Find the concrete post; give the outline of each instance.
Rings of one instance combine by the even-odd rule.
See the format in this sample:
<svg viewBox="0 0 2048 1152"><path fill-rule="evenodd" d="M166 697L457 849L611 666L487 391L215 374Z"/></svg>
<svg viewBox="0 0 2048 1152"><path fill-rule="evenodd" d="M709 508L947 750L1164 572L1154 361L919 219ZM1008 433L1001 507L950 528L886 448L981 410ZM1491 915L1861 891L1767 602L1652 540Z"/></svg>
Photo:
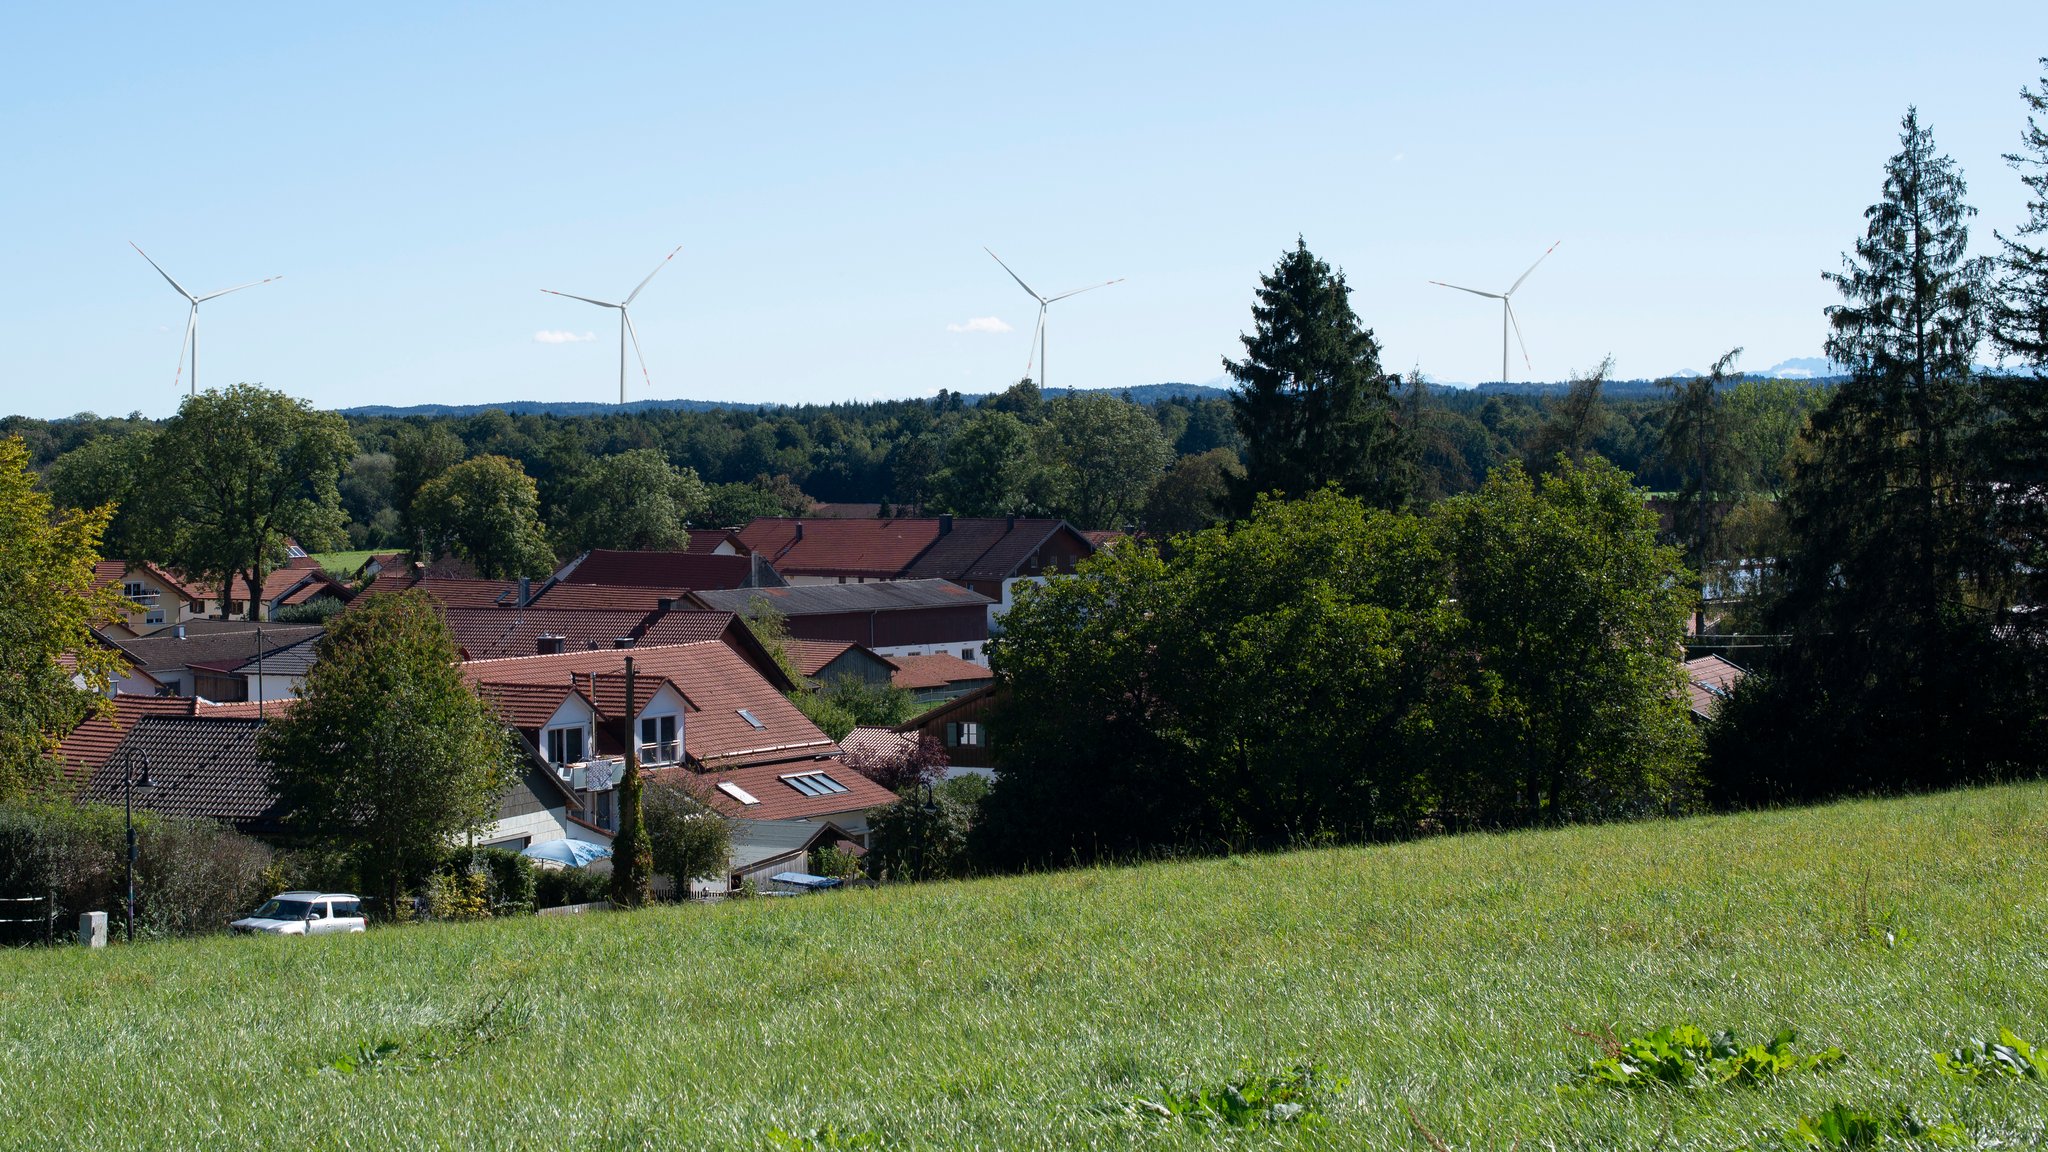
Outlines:
<svg viewBox="0 0 2048 1152"><path fill-rule="evenodd" d="M94 911L81 914L79 919L78 940L80 945L90 948L102 948L106 946L108 934L108 917L106 913Z"/></svg>

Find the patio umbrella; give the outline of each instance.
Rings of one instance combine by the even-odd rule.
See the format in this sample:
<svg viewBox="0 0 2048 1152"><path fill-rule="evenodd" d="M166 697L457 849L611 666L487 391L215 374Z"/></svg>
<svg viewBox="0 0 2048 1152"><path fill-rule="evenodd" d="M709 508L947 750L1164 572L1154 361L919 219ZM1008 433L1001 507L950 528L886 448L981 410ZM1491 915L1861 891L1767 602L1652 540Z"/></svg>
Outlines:
<svg viewBox="0 0 2048 1152"><path fill-rule="evenodd" d="M531 859L581 868L596 860L611 857L613 853L611 848L583 840L569 839L560 839L532 845L522 851L522 855Z"/></svg>

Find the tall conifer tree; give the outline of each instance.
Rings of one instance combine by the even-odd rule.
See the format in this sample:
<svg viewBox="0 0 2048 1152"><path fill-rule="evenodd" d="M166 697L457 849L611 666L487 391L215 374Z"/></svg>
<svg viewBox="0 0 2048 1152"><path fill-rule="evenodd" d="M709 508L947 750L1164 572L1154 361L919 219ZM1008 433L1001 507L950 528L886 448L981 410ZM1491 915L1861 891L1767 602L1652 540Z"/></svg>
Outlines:
<svg viewBox="0 0 2048 1152"><path fill-rule="evenodd" d="M1241 511L1248 511L1257 494L1272 492L1299 497L1331 483L1380 507L1394 508L1407 501L1409 481L1389 378L1382 370L1378 342L1350 307L1344 275L1313 255L1299 238L1295 249L1284 254L1271 273L1262 275L1253 310L1255 332L1240 337L1247 356L1241 361L1223 360L1226 371L1238 384L1232 395L1233 413L1246 442L1246 476L1232 483Z"/></svg>

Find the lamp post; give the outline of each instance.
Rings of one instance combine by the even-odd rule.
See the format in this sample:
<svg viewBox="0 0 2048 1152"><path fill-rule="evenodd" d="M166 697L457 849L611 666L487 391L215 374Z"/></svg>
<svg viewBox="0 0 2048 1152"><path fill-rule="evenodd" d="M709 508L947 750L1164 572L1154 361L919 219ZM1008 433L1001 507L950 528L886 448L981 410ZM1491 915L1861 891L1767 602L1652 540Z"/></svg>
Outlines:
<svg viewBox="0 0 2048 1152"><path fill-rule="evenodd" d="M127 942L132 944L134 937L135 899L134 869L138 857L137 840L133 817L133 789L137 787L148 788L154 785L149 776L150 765L148 755L141 756L141 772L139 778L134 771L134 763L132 757L124 770L124 803L126 814L126 840L127 846L126 865L125 937Z"/></svg>

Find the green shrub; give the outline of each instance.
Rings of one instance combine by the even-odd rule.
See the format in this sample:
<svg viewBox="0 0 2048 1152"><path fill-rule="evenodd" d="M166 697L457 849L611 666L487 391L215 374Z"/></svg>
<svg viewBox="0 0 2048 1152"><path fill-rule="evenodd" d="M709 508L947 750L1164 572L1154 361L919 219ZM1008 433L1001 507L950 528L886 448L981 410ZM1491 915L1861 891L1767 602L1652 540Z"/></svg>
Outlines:
<svg viewBox="0 0 2048 1152"><path fill-rule="evenodd" d="M184 935L224 931L230 921L246 913L262 898L272 854L268 846L216 823L137 812L135 818L138 852L136 867L136 928L139 935ZM119 926L125 903L125 821L122 809L107 805L83 805L57 800L0 807L0 896L55 894L59 924L69 924L85 911L104 911Z"/></svg>
<svg viewBox="0 0 2048 1152"><path fill-rule="evenodd" d="M607 876L576 868L535 868L534 875L536 886L536 907L551 908L599 902L607 898L609 883Z"/></svg>
<svg viewBox="0 0 2048 1152"><path fill-rule="evenodd" d="M724 877L730 857L730 824L714 810L699 788L685 773L671 772L647 779L642 793L642 819L649 838L656 873L672 878L677 898L687 896L690 879Z"/></svg>
<svg viewBox="0 0 2048 1152"><path fill-rule="evenodd" d="M2009 1029L2000 1028L1997 1040L1974 1042L1958 1047L1951 1053L1936 1053L1935 1060L1942 1072L1955 1078L1973 1081L1985 1078L2042 1079L2048 1059L2048 1053L2037 1055L2033 1046Z"/></svg>
<svg viewBox="0 0 2048 1152"><path fill-rule="evenodd" d="M346 606L336 597L323 595L304 602L280 607L272 615L273 622L284 624L324 624Z"/></svg>

